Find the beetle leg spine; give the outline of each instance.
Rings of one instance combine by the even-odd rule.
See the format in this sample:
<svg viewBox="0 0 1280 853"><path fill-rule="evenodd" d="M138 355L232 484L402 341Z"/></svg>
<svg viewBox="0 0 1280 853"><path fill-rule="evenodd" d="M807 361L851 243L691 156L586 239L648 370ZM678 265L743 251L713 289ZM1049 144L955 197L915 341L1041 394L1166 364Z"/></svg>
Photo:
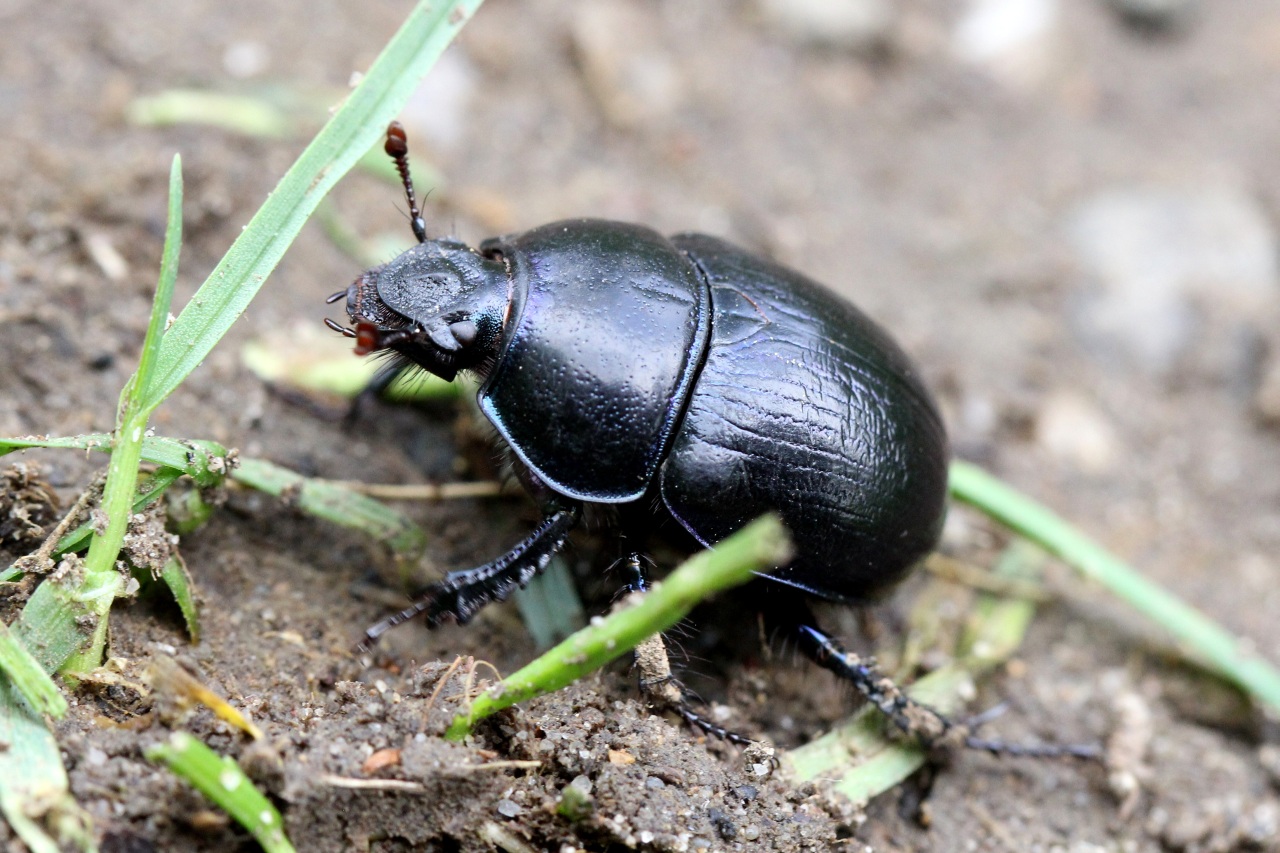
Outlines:
<svg viewBox="0 0 1280 853"><path fill-rule="evenodd" d="M577 524L581 516L581 507L574 502L552 512L532 534L497 560L472 569L450 573L444 580L431 586L422 597L409 607L380 621L367 629L356 650L366 653L383 633L394 627L419 615L425 615L428 627L433 628L450 619L460 624L466 624L478 611L491 602L505 600L514 589L522 588L545 569L551 557L562 548L570 532Z"/></svg>

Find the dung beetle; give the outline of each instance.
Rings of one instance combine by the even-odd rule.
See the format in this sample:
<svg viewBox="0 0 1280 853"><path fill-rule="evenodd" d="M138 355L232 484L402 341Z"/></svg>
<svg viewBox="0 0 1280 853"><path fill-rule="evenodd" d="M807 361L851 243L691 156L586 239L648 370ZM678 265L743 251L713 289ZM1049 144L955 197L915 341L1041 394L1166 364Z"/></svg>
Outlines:
<svg viewBox="0 0 1280 853"><path fill-rule="evenodd" d="M939 411L913 364L883 330L850 304L803 275L714 237L689 233L666 237L645 226L593 219L566 220L470 246L451 238L429 239L414 196L403 128L392 122L384 146L400 171L418 244L329 298L345 303L353 328L327 323L355 341L357 354L391 351L399 360L451 381L463 369L478 374L480 408L517 459L517 476L544 511L543 521L529 537L491 564L451 573L414 605L367 630L365 647L390 627L422 613L432 627L449 618L465 624L481 607L528 583L563 545L588 504L614 505L624 535L671 517L704 546L713 546L765 511L777 512L791 531L797 553L791 563L762 575L770 591L765 619L817 663L849 681L902 728L930 742L960 727L908 700L895 685L817 625L807 598L859 604L882 594L903 578L938 541L945 513L948 443ZM686 719L707 731L734 738L675 698L671 702ZM642 555L631 551L625 562L643 586Z"/></svg>

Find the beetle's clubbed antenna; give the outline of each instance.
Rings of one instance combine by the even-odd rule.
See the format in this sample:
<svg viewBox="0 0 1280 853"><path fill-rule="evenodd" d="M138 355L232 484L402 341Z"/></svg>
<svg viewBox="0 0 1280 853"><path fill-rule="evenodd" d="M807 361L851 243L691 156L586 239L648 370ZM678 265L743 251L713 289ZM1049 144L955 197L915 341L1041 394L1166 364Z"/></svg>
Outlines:
<svg viewBox="0 0 1280 853"><path fill-rule="evenodd" d="M354 338L358 335L354 330L342 326L335 321L329 318L325 318L324 321L325 325L332 330L338 332L348 338Z"/></svg>
<svg viewBox="0 0 1280 853"><path fill-rule="evenodd" d="M419 243L427 242L425 222L417 206L416 197L409 170L407 140L404 128L398 121L392 121L388 127L384 150L393 159L404 186L409 209L412 230Z"/></svg>

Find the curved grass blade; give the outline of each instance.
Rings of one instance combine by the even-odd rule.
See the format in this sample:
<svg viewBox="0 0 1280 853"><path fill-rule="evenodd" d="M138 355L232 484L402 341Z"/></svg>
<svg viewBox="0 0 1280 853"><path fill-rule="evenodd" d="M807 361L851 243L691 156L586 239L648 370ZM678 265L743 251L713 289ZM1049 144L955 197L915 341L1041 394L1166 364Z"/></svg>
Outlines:
<svg viewBox="0 0 1280 853"><path fill-rule="evenodd" d="M145 389L147 403L154 406L164 399L196 368L235 320L240 316L327 192L383 135L388 122L393 119L446 46L480 4L481 0L458 0L452 3L419 3L341 107L299 157L165 335L155 379Z"/></svg>
<svg viewBox="0 0 1280 853"><path fill-rule="evenodd" d="M974 507L1033 542L1104 587L1171 634L1188 656L1268 706L1275 712L1280 712L1280 671L1255 653L1251 647L1163 588L1144 577L1052 511L971 464L955 460L950 471L951 496Z"/></svg>
<svg viewBox="0 0 1280 853"><path fill-rule="evenodd" d="M414 559L421 555L426 545L426 536L420 528L401 513L378 501L328 481L310 479L267 461L256 459L243 459L232 475L237 482L276 496L289 495L299 509L342 526L358 529L389 545L398 556Z"/></svg>
<svg viewBox="0 0 1280 853"><path fill-rule="evenodd" d="M281 815L272 803L257 789L232 758L219 756L203 743L186 732L173 732L168 743L152 745L143 751L148 760L164 763L176 775L188 782L229 814L255 838L267 853L293 853L294 849L285 834Z"/></svg>
<svg viewBox="0 0 1280 853"><path fill-rule="evenodd" d="M68 703L52 680L23 644L15 638L7 625L0 620L0 669L3 675L33 707L38 713L60 719L64 716L68 708Z"/></svg>
<svg viewBox="0 0 1280 853"><path fill-rule="evenodd" d="M11 684L0 678L0 742L6 746L0 752L0 809L9 825L34 853L57 853L64 848L58 842L62 840L74 843L81 849L90 849L92 841L78 836L86 819L70 795L68 779L62 764L58 745L47 725L23 700ZM60 811L71 817L78 826L64 839L54 839L42 827L38 818L51 811Z"/></svg>

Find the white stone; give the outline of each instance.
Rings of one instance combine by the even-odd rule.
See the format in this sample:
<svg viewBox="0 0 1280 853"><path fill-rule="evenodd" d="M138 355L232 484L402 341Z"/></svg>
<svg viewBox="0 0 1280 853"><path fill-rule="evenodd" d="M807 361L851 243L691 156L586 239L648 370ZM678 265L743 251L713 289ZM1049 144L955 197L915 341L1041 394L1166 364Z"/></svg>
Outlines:
<svg viewBox="0 0 1280 853"><path fill-rule="evenodd" d="M1089 474L1101 474L1113 469L1118 457L1116 431L1107 417L1093 401L1083 395L1066 391L1053 394L1045 400L1036 422L1036 435L1041 446L1058 459Z"/></svg>
<svg viewBox="0 0 1280 853"><path fill-rule="evenodd" d="M768 21L799 42L858 51L872 50L887 46L892 38L898 17L895 5L889 0L757 0L760 11Z"/></svg>
<svg viewBox="0 0 1280 853"><path fill-rule="evenodd" d="M1278 294L1277 241L1262 205L1249 194L1231 186L1211 185L1200 187L1123 187L1106 190L1084 201L1067 217L1066 236L1090 288L1078 317L1086 337L1126 353L1151 370L1167 371L1188 346L1207 314L1235 328L1249 324L1273 308ZM1196 336L1197 348L1213 343Z"/></svg>
<svg viewBox="0 0 1280 853"><path fill-rule="evenodd" d="M1057 54L1059 8L1057 0L970 0L966 11L960 19L952 36L952 53L959 59L982 68L999 81L1015 89L1032 89L1044 79L1052 67Z"/></svg>

